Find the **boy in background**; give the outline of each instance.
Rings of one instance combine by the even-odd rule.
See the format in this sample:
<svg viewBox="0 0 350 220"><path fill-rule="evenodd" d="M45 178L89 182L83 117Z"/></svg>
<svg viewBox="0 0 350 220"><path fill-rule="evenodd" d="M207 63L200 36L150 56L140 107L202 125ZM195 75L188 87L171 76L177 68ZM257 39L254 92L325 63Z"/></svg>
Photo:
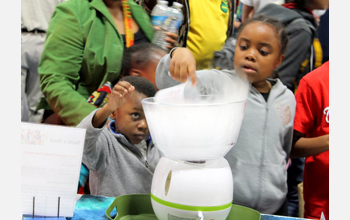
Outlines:
<svg viewBox="0 0 350 220"><path fill-rule="evenodd" d="M162 57L168 53L161 48L153 44L149 43L143 43L141 44L134 45L126 49L123 55L121 71L121 77L128 76L137 76L145 78L148 80L157 88L155 80L155 72L158 64ZM97 90L92 93L87 102L94 105L97 107L101 107L108 102L108 97L112 90L111 85L117 84L119 78L111 83L107 82L101 87Z"/></svg>
<svg viewBox="0 0 350 220"><path fill-rule="evenodd" d="M142 105L141 100L148 97L153 97L157 91L153 84L144 78L135 76L125 76L112 89L108 102L102 108L98 108L82 120L78 127L86 129L86 136L83 157L83 163L89 168L90 174L89 179L90 191L92 195L97 195L115 197L126 194L141 193L150 193L152 179L155 167L161 157L161 153L153 144L150 140L148 127ZM106 120L110 117L112 121Z"/></svg>
<svg viewBox="0 0 350 220"><path fill-rule="evenodd" d="M149 43L140 43L127 48L124 52L122 62L121 72L121 76L135 76L142 77L148 80L156 87L155 76L155 72L158 64L162 57L168 53L161 48L153 44ZM89 98L87 102L94 105L97 107L101 107L105 105L108 101L110 94L112 90L112 84L118 84L119 77L114 83L107 82L101 87L97 90L92 93ZM83 194L90 194L88 182L89 170L83 163L82 165L79 180L78 193Z"/></svg>
<svg viewBox="0 0 350 220"><path fill-rule="evenodd" d="M291 153L291 157L306 157L305 162L303 181L304 213L304 218L320 219L322 212L326 219L329 219L329 60L323 65L304 76L301 80L295 97L297 102L296 113L294 123L294 144Z"/></svg>
<svg viewBox="0 0 350 220"><path fill-rule="evenodd" d="M123 56L122 63L122 68L121 72L124 77L128 75L133 76L139 76L148 79L156 87L155 76L156 68L162 57L166 55L168 52L159 47L153 44L149 43L141 43L143 44L134 45L126 49Z"/></svg>

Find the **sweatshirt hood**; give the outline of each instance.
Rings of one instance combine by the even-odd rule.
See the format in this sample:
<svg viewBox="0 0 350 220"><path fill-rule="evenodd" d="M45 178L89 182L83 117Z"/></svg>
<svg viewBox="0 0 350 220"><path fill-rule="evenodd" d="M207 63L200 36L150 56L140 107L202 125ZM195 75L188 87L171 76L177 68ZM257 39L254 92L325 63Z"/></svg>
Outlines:
<svg viewBox="0 0 350 220"><path fill-rule="evenodd" d="M280 80L281 79L272 79L268 78L267 80L269 80L271 82L272 86L271 90L272 89L278 91L273 93L270 92L271 97L274 98L275 98L284 94L288 89Z"/></svg>
<svg viewBox="0 0 350 220"><path fill-rule="evenodd" d="M270 92L269 99L275 99L280 96L284 95L284 93L289 89L279 80L281 79L273 79L269 78L266 80L269 80L272 84L272 88L270 89L275 91L274 92ZM254 98L260 97L255 94L261 94L260 93L255 87L251 86L250 89L250 93L254 94L256 95L253 95L253 99Z"/></svg>
<svg viewBox="0 0 350 220"><path fill-rule="evenodd" d="M260 10L256 15L262 14L271 17L277 18L281 23L286 24L287 24L298 18L303 18L310 22L315 28L318 26L317 22L313 15L306 11L305 11L298 9L291 9L284 7L283 6L272 3Z"/></svg>

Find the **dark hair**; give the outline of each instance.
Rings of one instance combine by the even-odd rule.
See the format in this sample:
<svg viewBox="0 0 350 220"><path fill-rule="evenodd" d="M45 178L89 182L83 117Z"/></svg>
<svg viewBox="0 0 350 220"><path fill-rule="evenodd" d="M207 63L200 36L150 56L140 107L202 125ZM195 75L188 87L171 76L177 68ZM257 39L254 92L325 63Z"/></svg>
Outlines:
<svg viewBox="0 0 350 220"><path fill-rule="evenodd" d="M136 91L143 94L148 97L154 97L157 90L155 86L148 80L142 77L136 76L126 76L122 78L118 81L125 81L129 82L132 86L134 86Z"/></svg>
<svg viewBox="0 0 350 220"><path fill-rule="evenodd" d="M271 26L275 28L276 32L276 34L280 37L281 49L280 53L283 54L285 53L288 43L289 40L286 32L284 28L284 26L278 19L270 17L263 15L256 15L258 16L253 16L253 17L246 21L241 25L237 31L237 39L239 35L244 28L246 26L251 23L255 22L259 22L270 25Z"/></svg>
<svg viewBox="0 0 350 220"><path fill-rule="evenodd" d="M148 43L145 43L137 44L127 48L124 52L122 60L121 75L125 76L129 75L130 70L136 66L141 69L147 68L146 67L152 59L152 55L154 52L161 51L167 52L161 48L151 43L146 42Z"/></svg>

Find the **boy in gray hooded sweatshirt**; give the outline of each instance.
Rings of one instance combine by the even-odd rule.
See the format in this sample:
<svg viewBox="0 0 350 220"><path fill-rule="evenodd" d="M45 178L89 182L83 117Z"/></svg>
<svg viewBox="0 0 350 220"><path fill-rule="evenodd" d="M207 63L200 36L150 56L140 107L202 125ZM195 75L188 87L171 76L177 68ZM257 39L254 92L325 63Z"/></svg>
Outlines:
<svg viewBox="0 0 350 220"><path fill-rule="evenodd" d="M91 194L104 196L115 197L126 194L141 193L150 193L154 169L161 156L160 152L153 144L149 137L149 132L144 112L142 107L141 100L148 97L153 97L157 91L155 87L151 82L144 78L136 76L126 76L119 81L114 87L109 97L109 101L101 108L97 109L84 118L78 127L86 129L86 136L83 157L83 163L89 168L90 172L89 181ZM108 116L112 119L106 127Z"/></svg>
<svg viewBox="0 0 350 220"><path fill-rule="evenodd" d="M282 25L278 20L269 18L265 16L257 16L243 24L238 33L237 44L235 49L234 64L235 70L204 70L196 71L195 61L190 51L185 48L175 48L161 60L157 68L156 81L158 89L166 88L185 81L190 78L193 84L197 84L197 76L214 77L220 74L246 75L252 85L249 92L243 120L237 142L225 156L231 167L234 183L233 203L249 207L257 210L262 213L271 214L287 215L286 197L287 191L287 171L286 167L292 145L293 125L296 104L293 93L284 86L279 79L272 79L268 78L282 62L288 39Z"/></svg>

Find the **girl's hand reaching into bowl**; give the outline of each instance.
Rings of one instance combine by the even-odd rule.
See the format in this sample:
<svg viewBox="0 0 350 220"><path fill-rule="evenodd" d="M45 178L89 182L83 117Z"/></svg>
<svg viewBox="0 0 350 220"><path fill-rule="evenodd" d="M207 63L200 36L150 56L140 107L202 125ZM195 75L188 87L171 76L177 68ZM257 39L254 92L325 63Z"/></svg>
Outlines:
<svg viewBox="0 0 350 220"><path fill-rule="evenodd" d="M192 53L189 49L185 48L176 48L172 53L172 57L170 63L169 71L172 78L178 81L183 82L187 81L188 78L190 78L192 82L192 85L196 85L196 62L194 57Z"/></svg>

